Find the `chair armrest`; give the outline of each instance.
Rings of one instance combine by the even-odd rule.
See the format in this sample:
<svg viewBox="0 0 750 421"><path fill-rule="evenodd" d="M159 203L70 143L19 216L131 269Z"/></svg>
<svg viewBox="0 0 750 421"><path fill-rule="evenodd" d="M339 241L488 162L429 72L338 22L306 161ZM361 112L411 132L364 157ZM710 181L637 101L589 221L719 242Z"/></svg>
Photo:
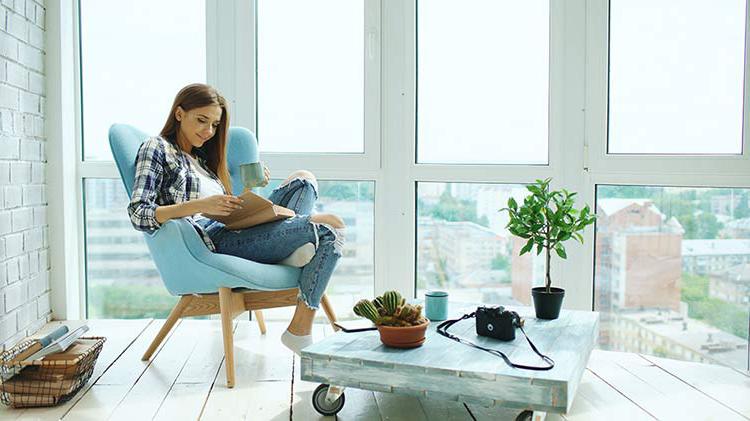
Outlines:
<svg viewBox="0 0 750 421"><path fill-rule="evenodd" d="M188 249L193 255L207 253L211 253L199 234L186 217L167 220L161 224L160 228L152 233L146 233L148 241L158 246L169 247L170 243L174 248L175 242L183 242Z"/></svg>

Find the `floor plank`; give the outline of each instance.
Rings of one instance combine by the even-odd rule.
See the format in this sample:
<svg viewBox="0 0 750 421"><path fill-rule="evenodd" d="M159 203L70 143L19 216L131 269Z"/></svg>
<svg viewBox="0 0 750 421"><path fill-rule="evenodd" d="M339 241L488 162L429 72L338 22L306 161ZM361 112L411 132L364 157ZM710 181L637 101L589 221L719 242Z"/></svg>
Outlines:
<svg viewBox="0 0 750 421"><path fill-rule="evenodd" d="M153 419L185 365L193 354L199 343L208 340L210 336L221 337L221 327L219 322L205 323L201 320L184 319L175 329L174 333L156 356L152 358L151 362L132 388L128 391L127 395L117 406L110 416L109 421L129 421L133 419ZM191 415L194 420L200 412L199 404ZM216 361L217 365L221 359L219 357ZM138 361L131 361L135 366Z"/></svg>
<svg viewBox="0 0 750 421"><path fill-rule="evenodd" d="M163 325L164 320L155 320L112 365L98 380L94 385L68 413L64 415L62 419L79 420L104 420L108 418L133 387L151 363L167 345L176 331L180 329L181 321L171 330L169 334L156 350L154 354L149 361L141 361L141 357Z"/></svg>
<svg viewBox="0 0 750 421"><path fill-rule="evenodd" d="M225 362L222 363L212 390L202 411L201 419L206 420L249 419L282 420L289 421L290 415L291 386L293 354L280 343L280 336L286 325L267 321L267 332L264 336L260 334L257 323L244 320L239 322L235 332L234 345L235 373L236 381L233 389L226 388L226 375Z"/></svg>
<svg viewBox="0 0 750 421"><path fill-rule="evenodd" d="M203 330L197 330L199 337L198 343L180 372L175 382L170 389L155 418L162 421L197 419L213 387L224 358L223 338L219 321L207 325ZM235 320L234 331L238 325L239 321Z"/></svg>
<svg viewBox="0 0 750 421"><path fill-rule="evenodd" d="M419 400L427 419L432 420L459 421L471 421L472 418L463 403L452 401L422 398L421 398Z"/></svg>
<svg viewBox="0 0 750 421"><path fill-rule="evenodd" d="M732 420L745 418L716 401L698 391L636 354L602 351L594 351L587 367L600 378L614 387L625 396L648 413L659 419L668 420Z"/></svg>
<svg viewBox="0 0 750 421"><path fill-rule="evenodd" d="M642 420L653 419L653 417L632 402L611 386L595 375L589 370L585 370L583 376L569 413L564 415L564 419L574 421L612 419L633 420ZM556 419L556 417L548 417L548 419Z"/></svg>
<svg viewBox="0 0 750 421"><path fill-rule="evenodd" d="M342 410L337 414L336 419L342 421L382 421L382 419L375 396L372 391L352 388L345 389L345 397L346 401Z"/></svg>
<svg viewBox="0 0 750 421"><path fill-rule="evenodd" d="M674 360L642 355L642 357L708 396L750 419L750 376L739 372L729 367Z"/></svg>
<svg viewBox="0 0 750 421"><path fill-rule="evenodd" d="M428 420L429 419L422 408L418 398L412 396L395 394L391 393L374 392L375 397L381 417L385 421L407 420L412 421Z"/></svg>
<svg viewBox="0 0 750 421"><path fill-rule="evenodd" d="M90 380L71 400L58 406L41 408L33 408L18 410L3 407L0 411L0 419L4 420L11 419L36 420L41 421L61 419L70 409L77 405L79 401L88 391L100 377L119 357L122 353L126 352L151 324L152 319L139 319L137 320L97 320L81 321L77 320L65 321L53 321L44 326L39 332L32 336L38 338L64 324L68 326L71 330L85 323L89 326L90 330L83 335L87 337L102 336L107 338L100 353Z"/></svg>

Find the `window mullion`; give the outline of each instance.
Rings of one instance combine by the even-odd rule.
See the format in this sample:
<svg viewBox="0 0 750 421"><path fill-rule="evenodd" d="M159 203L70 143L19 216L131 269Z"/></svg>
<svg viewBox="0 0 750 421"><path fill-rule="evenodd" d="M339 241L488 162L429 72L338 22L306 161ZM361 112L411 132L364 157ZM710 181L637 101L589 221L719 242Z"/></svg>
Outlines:
<svg viewBox="0 0 750 421"><path fill-rule="evenodd" d="M383 56L381 83L382 103L381 139L383 143L382 180L376 187L375 248L376 294L390 289L398 289L406 296L413 296L415 285L415 180L410 170L414 162L415 88L415 2L382 2L382 18L381 50L389 53Z"/></svg>
<svg viewBox="0 0 750 421"><path fill-rule="evenodd" d="M550 120L550 160L556 179L553 183L554 188L563 188L577 192L576 207L582 207L584 203L594 208L593 188L584 167L585 135L585 105L586 3L582 1L567 2L551 2L550 9L551 26L550 89ZM572 241L566 242L567 259L553 258L553 281L567 290L564 306L572 309L587 310L592 308L594 235L591 227L584 232L584 245Z"/></svg>

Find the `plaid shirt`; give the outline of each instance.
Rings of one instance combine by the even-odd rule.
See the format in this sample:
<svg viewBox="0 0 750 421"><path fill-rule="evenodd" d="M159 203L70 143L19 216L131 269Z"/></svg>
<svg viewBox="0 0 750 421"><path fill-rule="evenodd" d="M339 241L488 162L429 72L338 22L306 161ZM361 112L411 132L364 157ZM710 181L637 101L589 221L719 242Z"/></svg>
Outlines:
<svg viewBox="0 0 750 421"><path fill-rule="evenodd" d="M199 198L199 180L186 155L178 146L161 137L150 137L140 147L136 159L135 179L130 202L127 209L132 223L135 229L151 233L160 228L161 224L155 219L155 211L158 206L176 204ZM211 251L215 251L215 246L203 228L189 216L186 218L201 236L204 242ZM219 183L226 194L222 183L214 173L209 169L200 150L196 148L199 164Z"/></svg>

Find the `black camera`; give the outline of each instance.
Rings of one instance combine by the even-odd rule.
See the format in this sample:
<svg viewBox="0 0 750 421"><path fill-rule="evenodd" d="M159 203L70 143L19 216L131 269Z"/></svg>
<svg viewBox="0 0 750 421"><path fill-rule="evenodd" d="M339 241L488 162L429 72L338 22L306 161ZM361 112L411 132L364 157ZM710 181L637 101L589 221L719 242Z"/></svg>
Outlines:
<svg viewBox="0 0 750 421"><path fill-rule="evenodd" d="M476 331L477 335L494 338L505 341L511 341L515 339L515 329L523 326L523 319L514 311L507 310L502 306L496 307L478 307L476 311Z"/></svg>

